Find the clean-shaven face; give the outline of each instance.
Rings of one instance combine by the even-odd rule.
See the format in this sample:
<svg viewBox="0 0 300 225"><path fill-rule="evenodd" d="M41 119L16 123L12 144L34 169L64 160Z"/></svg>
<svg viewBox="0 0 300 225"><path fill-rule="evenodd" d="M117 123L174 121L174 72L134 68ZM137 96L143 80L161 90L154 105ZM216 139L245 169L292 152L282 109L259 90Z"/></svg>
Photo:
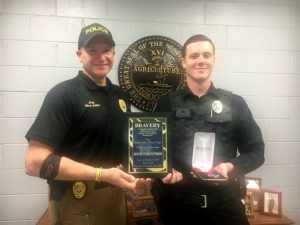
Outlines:
<svg viewBox="0 0 300 225"><path fill-rule="evenodd" d="M213 46L207 41L199 41L188 44L186 48L186 52L185 56L182 60L182 64L184 69L185 69L187 75L187 79L190 79L198 83L202 83L210 79L215 61L214 51L213 50Z"/></svg>
<svg viewBox="0 0 300 225"><path fill-rule="evenodd" d="M113 65L115 52L111 44L104 39L95 37L84 47L77 51L77 55L79 58L83 66L84 73L90 77L94 81L99 85L105 85L106 77L110 71Z"/></svg>

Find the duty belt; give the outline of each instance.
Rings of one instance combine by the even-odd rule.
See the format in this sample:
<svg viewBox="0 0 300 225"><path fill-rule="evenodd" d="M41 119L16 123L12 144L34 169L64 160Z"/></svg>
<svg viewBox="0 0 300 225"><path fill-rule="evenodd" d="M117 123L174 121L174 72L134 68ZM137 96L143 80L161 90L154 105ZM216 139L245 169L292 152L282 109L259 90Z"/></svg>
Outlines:
<svg viewBox="0 0 300 225"><path fill-rule="evenodd" d="M227 192L229 191L224 192L220 191L221 192L203 193L199 192L181 193L174 193L172 198L176 201L182 202L183 204L202 208L206 208L223 202L231 199L235 197L236 195L233 191Z"/></svg>
<svg viewBox="0 0 300 225"><path fill-rule="evenodd" d="M68 190L72 192L75 198L79 200L86 196L89 192L99 189L104 188L111 186L110 184L102 182L101 183L97 183L93 181L73 181L75 182L69 181L53 181L50 183L49 181L50 189L50 199L58 201L64 193L66 193Z"/></svg>

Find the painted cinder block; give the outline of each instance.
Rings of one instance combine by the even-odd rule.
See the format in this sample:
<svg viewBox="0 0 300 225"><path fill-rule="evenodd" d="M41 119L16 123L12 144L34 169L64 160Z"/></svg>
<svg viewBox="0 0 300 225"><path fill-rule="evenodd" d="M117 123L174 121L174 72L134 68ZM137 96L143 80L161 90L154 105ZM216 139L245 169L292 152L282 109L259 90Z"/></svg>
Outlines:
<svg viewBox="0 0 300 225"><path fill-rule="evenodd" d="M125 1L119 0L109 1L108 14L108 19L129 20L150 21L159 22L163 22L182 23L184 20L184 23L196 23L198 22L203 23L204 19L204 1L169 1L171 0L163 1L156 0L152 1L148 1L130 0ZM189 8L186 6L190 3L192 3Z"/></svg>
<svg viewBox="0 0 300 225"><path fill-rule="evenodd" d="M299 76L300 72L300 53L298 52L293 52L292 55L292 73L298 74Z"/></svg>
<svg viewBox="0 0 300 225"><path fill-rule="evenodd" d="M286 97L273 97L251 96L247 97L246 96L245 99L255 118L266 119L290 119L291 117L291 99Z"/></svg>
<svg viewBox="0 0 300 225"><path fill-rule="evenodd" d="M219 49L216 54L217 54L218 58L217 57L215 72L224 72L239 73L243 72L252 73L291 73L291 53L285 52L276 51L254 50L237 50Z"/></svg>
<svg viewBox="0 0 300 225"><path fill-rule="evenodd" d="M56 59L57 51L57 44L53 42L31 41L25 41L3 40L3 65L16 66L21 66L25 65L34 66L56 66L57 62L57 57ZM18 52L18 54L15 53Z"/></svg>
<svg viewBox="0 0 300 225"><path fill-rule="evenodd" d="M27 149L27 144L4 144L3 147L3 164L2 168L7 170L12 169L23 169L24 171L24 165L25 153Z"/></svg>
<svg viewBox="0 0 300 225"><path fill-rule="evenodd" d="M10 143L21 144L26 143L25 135L31 124L31 120L28 118L0 118L0 143L6 143L4 144Z"/></svg>
<svg viewBox="0 0 300 225"><path fill-rule="evenodd" d="M3 182L0 187L0 194L3 195L21 195L26 191L25 193L30 194L47 194L47 184L46 180L43 180L39 178L35 177L28 176L24 173L24 169L20 169L14 169L4 170L0 171L0 176Z"/></svg>
<svg viewBox="0 0 300 225"><path fill-rule="evenodd" d="M31 16L31 25L30 29L31 33L31 39L34 40L52 41L67 42L77 42L79 33L81 29L81 23L82 19L78 18L73 18L42 16Z"/></svg>
<svg viewBox="0 0 300 225"><path fill-rule="evenodd" d="M0 21L0 39L4 39L25 40L30 40L30 16L28 15L17 15L5 14L1 14Z"/></svg>
<svg viewBox="0 0 300 225"><path fill-rule="evenodd" d="M77 48L77 43L60 43L56 46L58 47L57 56L57 66L60 67L74 68L78 67L79 68L81 66L79 60L76 55Z"/></svg>
<svg viewBox="0 0 300 225"><path fill-rule="evenodd" d="M292 99L291 110L291 118L294 119L300 120L300 97L296 97L298 98L294 98Z"/></svg>
<svg viewBox="0 0 300 225"><path fill-rule="evenodd" d="M274 27L292 27L294 22L293 14L295 9L292 7L280 6L276 6L269 4L238 3L232 2L225 3L221 2L208 2L206 10L206 23L209 24L237 25L245 26L258 26L267 27L265 26Z"/></svg>
<svg viewBox="0 0 300 225"><path fill-rule="evenodd" d="M3 103L4 111L3 113L4 117L10 118L15 117L15 118L26 117L36 117L37 114L41 106L44 99L45 95L44 93L16 92L7 92L3 94Z"/></svg>
<svg viewBox="0 0 300 225"><path fill-rule="evenodd" d="M32 92L40 92L45 93L48 91L57 84L62 81L70 79L76 76L78 72L79 68L68 68L60 67L62 68L54 67L31 67L29 73L29 77L28 81L29 85L29 91Z"/></svg>
<svg viewBox="0 0 300 225"><path fill-rule="evenodd" d="M271 49L271 31L269 28L263 27L232 26L228 26L228 47L231 49L241 49L266 50Z"/></svg>
<svg viewBox="0 0 300 225"><path fill-rule="evenodd" d="M42 0L44 1L38 0L2 0L2 11L3 13L14 14L19 14L24 15L22 14L33 15L55 15L56 7L56 0Z"/></svg>
<svg viewBox="0 0 300 225"><path fill-rule="evenodd" d="M25 66L0 66L1 81L0 84L0 92L4 92L8 91L9 92L24 91L28 91L29 89L28 80L29 82L29 67Z"/></svg>
<svg viewBox="0 0 300 225"><path fill-rule="evenodd" d="M290 51L300 51L300 42L298 38L300 35L300 29L290 28L273 28L271 31L271 37L272 35L271 42L272 48L273 50Z"/></svg>
<svg viewBox="0 0 300 225"><path fill-rule="evenodd" d="M271 124L271 137L272 141L277 141L296 142L300 142L300 134L299 130L300 124L300 120L294 120L290 119L288 120L276 119L278 120L273 120Z"/></svg>
<svg viewBox="0 0 300 225"><path fill-rule="evenodd" d="M47 207L47 194L28 194L26 195L11 195L5 196L3 201L4 207L4 214L3 218L0 219L2 220L12 221L19 220L36 220L40 217Z"/></svg>
<svg viewBox="0 0 300 225"><path fill-rule="evenodd" d="M108 5L107 4L111 1L101 0L58 0L57 3L57 16L64 17L72 17L101 18L106 18L107 16L107 9Z"/></svg>
<svg viewBox="0 0 300 225"><path fill-rule="evenodd" d="M265 164L281 165L296 164L300 164L300 159L299 155L300 143L298 142L292 142L288 143L284 142L266 142L265 151L265 160L266 158Z"/></svg>

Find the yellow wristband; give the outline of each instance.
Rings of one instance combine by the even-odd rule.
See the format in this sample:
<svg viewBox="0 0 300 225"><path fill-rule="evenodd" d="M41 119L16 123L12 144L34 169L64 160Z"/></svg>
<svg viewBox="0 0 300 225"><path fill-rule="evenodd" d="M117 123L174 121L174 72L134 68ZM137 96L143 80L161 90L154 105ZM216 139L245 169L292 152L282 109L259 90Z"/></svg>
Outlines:
<svg viewBox="0 0 300 225"><path fill-rule="evenodd" d="M101 181L102 171L102 167L98 168L96 168L96 176L95 181L99 183Z"/></svg>

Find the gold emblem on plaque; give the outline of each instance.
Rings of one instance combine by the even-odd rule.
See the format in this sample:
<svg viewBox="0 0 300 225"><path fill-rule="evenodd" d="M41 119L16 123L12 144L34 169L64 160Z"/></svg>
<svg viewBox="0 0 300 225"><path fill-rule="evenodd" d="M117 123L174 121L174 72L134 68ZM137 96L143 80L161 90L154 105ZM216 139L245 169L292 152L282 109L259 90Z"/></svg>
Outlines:
<svg viewBox="0 0 300 225"><path fill-rule="evenodd" d="M73 194L76 199L81 199L85 196L87 189L87 188L84 182L75 182L72 189L73 189Z"/></svg>
<svg viewBox="0 0 300 225"><path fill-rule="evenodd" d="M127 112L127 109L125 101L123 99L119 99L119 106L124 113Z"/></svg>
<svg viewBox="0 0 300 225"><path fill-rule="evenodd" d="M138 40L128 47L121 59L118 70L119 82L122 89L129 95L131 103L142 111L152 111L159 97L175 90L180 89L185 86L185 74L181 64L181 45L175 41L169 38L161 36L148 36Z"/></svg>

